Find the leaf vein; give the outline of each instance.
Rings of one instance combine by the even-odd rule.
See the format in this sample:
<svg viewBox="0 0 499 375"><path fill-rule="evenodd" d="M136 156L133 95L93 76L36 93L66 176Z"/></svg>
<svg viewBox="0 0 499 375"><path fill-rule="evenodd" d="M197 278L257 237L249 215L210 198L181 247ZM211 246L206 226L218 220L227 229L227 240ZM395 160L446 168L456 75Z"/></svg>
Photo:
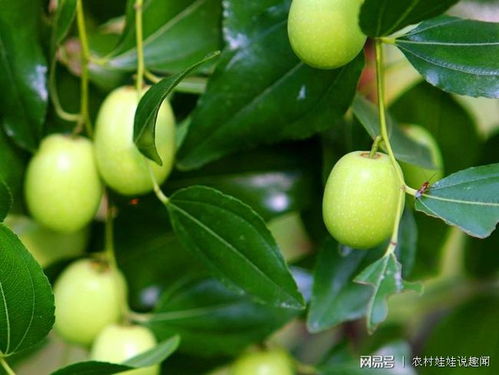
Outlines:
<svg viewBox="0 0 499 375"><path fill-rule="evenodd" d="M6 328L7 344L6 348L5 353L8 354L10 350L10 323L9 312L5 295L2 282L0 280L0 293L2 296L2 300L4 307L5 311L6 323Z"/></svg>
<svg viewBox="0 0 499 375"><path fill-rule="evenodd" d="M227 241L216 232L205 224L178 206L170 202L170 206L172 207L189 219L195 223L210 234L216 239L223 244L246 263L266 280L270 281L270 283L277 287L278 290L283 290L281 286L262 271L243 254L238 251L236 247Z"/></svg>

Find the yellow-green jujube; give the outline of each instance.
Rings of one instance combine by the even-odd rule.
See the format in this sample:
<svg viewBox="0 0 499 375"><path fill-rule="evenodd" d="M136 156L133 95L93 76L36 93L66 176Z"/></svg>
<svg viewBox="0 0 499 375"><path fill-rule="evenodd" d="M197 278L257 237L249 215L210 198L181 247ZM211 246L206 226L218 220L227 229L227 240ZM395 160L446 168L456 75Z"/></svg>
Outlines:
<svg viewBox="0 0 499 375"><path fill-rule="evenodd" d="M31 160L27 169L25 183L25 193L27 206L32 216L41 224L53 230L63 232L74 232L82 229L92 220L98 208L102 194L102 184L100 180L95 161L92 144L88 139L83 137L55 134L47 137L42 141L39 150Z"/></svg>
<svg viewBox="0 0 499 375"><path fill-rule="evenodd" d="M142 326L134 325L122 326L114 324L105 327L97 337L92 347L90 356L92 360L116 363L121 363L156 346L157 342L155 337L148 328ZM147 367L128 371L121 373L128 375L155 375L159 374L159 364Z"/></svg>
<svg viewBox="0 0 499 375"><path fill-rule="evenodd" d="M123 275L118 271L114 271L105 263L95 260L84 259L74 262L66 268L57 280L54 287L54 291L56 311L56 319L54 327L58 334L67 341L85 346L90 346L98 334L108 325L119 322L126 299L126 284Z"/></svg>
<svg viewBox="0 0 499 375"><path fill-rule="evenodd" d="M230 375L291 375L295 374L292 363L289 356L285 351L278 349L259 352L253 352L245 354L236 360L236 361L232 366L229 372Z"/></svg>
<svg viewBox="0 0 499 375"><path fill-rule="evenodd" d="M396 171L387 155L378 152L371 159L369 151L356 151L344 155L335 165L328 178L324 193L323 204L323 216L324 222L329 232L339 243L358 249L367 249L377 246L391 235L397 213L398 202L402 186L398 178Z"/></svg>
<svg viewBox="0 0 499 375"><path fill-rule="evenodd" d="M358 24L359 11L364 0L292 0L288 21L288 36L293 50L300 59L310 66L322 69L333 69L349 63L362 49L367 38L362 32Z"/></svg>
<svg viewBox="0 0 499 375"><path fill-rule="evenodd" d="M65 233L57 232L43 226L37 222L27 217L18 215L8 215L5 220L5 224L17 234L19 238L37 261L42 267L46 267L56 261L63 259L77 256L83 253L89 239L89 233L88 226L75 232Z"/></svg>
<svg viewBox="0 0 499 375"><path fill-rule="evenodd" d="M423 183L429 180L436 181L443 177L443 159L438 144L430 132L421 126L410 124L412 125L405 125L403 128L407 135L417 142L427 147L430 152L433 164L435 165L436 169L428 169L415 165L403 162L399 163L403 171L406 184L413 188L417 189L423 185Z"/></svg>
<svg viewBox="0 0 499 375"><path fill-rule="evenodd" d="M162 183L171 171L173 165L175 150L175 133L174 116L169 102L165 100L159 110L156 125L155 135L157 151L162 161L162 167L144 157L137 148L133 141L134 123L134 116L139 100L136 89L128 86L117 89L110 93L101 106L97 119L94 139L96 159L99 171L106 184L116 191L124 195L137 195L151 192L153 188L148 163L158 183Z"/></svg>

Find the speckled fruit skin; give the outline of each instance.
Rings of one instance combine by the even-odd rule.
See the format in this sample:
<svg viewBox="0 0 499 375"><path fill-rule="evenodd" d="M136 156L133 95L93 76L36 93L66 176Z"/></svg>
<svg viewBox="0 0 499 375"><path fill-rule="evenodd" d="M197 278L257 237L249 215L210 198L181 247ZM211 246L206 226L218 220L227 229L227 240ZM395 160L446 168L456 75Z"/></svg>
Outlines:
<svg viewBox="0 0 499 375"><path fill-rule="evenodd" d="M92 220L98 208L102 194L102 184L99 177L94 157L92 144L88 139L81 137L74 137L56 134L46 137L42 142L38 151L30 162L26 172L25 187L26 202L32 216L41 224L53 230L63 232L72 232L80 230Z"/></svg>
<svg viewBox="0 0 499 375"><path fill-rule="evenodd" d="M288 34L291 45L297 56L307 64L313 67L323 69L333 69L349 63L362 50L367 37L362 33L358 24L359 13L363 0L293 0L289 13L288 24Z"/></svg>
<svg viewBox="0 0 499 375"><path fill-rule="evenodd" d="M120 363L144 352L156 346L157 342L154 336L148 328L136 325L122 326L113 324L106 327L97 337L92 347L90 356L92 360L109 362L114 363ZM159 365L123 372L123 374L130 375L155 375L159 374Z"/></svg>
<svg viewBox="0 0 499 375"><path fill-rule="evenodd" d="M88 227L75 232L67 233L56 232L41 225L28 217L15 215L8 215L5 220L5 224L17 234L19 238L41 266L45 267L59 260L77 256L83 253L89 239L89 232Z"/></svg>
<svg viewBox="0 0 499 375"><path fill-rule="evenodd" d="M234 363L230 371L230 375L293 375L294 373L290 359L287 353L281 350L270 350L272 351L249 353L242 356Z"/></svg>
<svg viewBox="0 0 499 375"><path fill-rule="evenodd" d="M162 183L171 171L173 165L175 149L175 129L173 112L168 102L164 101L159 111L156 126L156 147L164 165L160 166L144 157L138 150L133 141L134 116L138 103L137 91L133 87L125 86L117 89L110 93L102 105L97 118L94 141L96 158L99 171L107 185L123 195L138 195L150 192L153 188L147 163L151 166L158 183Z"/></svg>
<svg viewBox="0 0 499 375"><path fill-rule="evenodd" d="M118 322L121 317L121 307L126 297L126 283L121 273L115 273L105 264L90 259L81 259L68 266L56 281L54 288L56 314L55 329L60 336L69 342L86 346L90 346L96 337L106 326Z"/></svg>
<svg viewBox="0 0 499 375"><path fill-rule="evenodd" d="M407 163L400 162L400 165L404 173L406 184L416 189L418 189L422 184L430 179L433 181L437 181L443 177L443 159L438 144L431 134L424 128L420 126L410 124L412 125L405 125L403 129L413 140L427 147L430 151L433 163L438 169L427 169Z"/></svg>
<svg viewBox="0 0 499 375"><path fill-rule="evenodd" d="M356 151L345 155L336 163L328 178L324 193L323 204L323 214L324 222L329 232L339 243L358 249L367 249L379 245L391 235L397 213L397 205L400 193L401 185L398 180L396 172L392 165L388 156L382 153L377 153L374 158L369 158L369 151Z"/></svg>

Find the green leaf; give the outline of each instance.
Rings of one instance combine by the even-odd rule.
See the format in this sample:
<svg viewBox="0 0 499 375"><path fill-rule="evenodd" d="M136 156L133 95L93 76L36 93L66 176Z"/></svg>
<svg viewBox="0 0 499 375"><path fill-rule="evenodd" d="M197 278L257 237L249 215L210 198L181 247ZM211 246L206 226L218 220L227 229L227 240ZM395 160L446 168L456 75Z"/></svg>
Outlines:
<svg viewBox="0 0 499 375"><path fill-rule="evenodd" d="M399 234L397 242L398 244L395 251L396 256L402 265L402 276L405 278L412 273L417 251L418 229L413 213L413 209L406 206L400 221Z"/></svg>
<svg viewBox="0 0 499 375"><path fill-rule="evenodd" d="M499 256L497 256L497 249L499 249L499 231L494 231L490 236L485 239L480 239L467 236L465 242L465 251L464 266L468 274L477 279L490 279L497 275L499 270ZM493 135L492 134L482 146L482 154L478 164L488 164L499 160L499 126Z"/></svg>
<svg viewBox="0 0 499 375"><path fill-rule="evenodd" d="M0 356L6 356L19 352L36 344L48 334L54 322L54 300L50 285L41 268L17 237L4 225L0 223L0 283Z"/></svg>
<svg viewBox="0 0 499 375"><path fill-rule="evenodd" d="M225 36L228 44L210 81L193 114L189 131L178 155L178 166L183 169L193 169L226 155L262 144L269 144L288 139L303 139L332 126L346 111L352 100L364 59L361 55L349 64L339 69L326 71L311 68L302 63L291 50L286 29L289 1L277 0L254 3L247 1L238 0L226 3Z"/></svg>
<svg viewBox="0 0 499 375"><path fill-rule="evenodd" d="M387 123L389 136L395 157L399 160L424 167L430 169L434 168L430 151L427 147L417 142L405 134L399 127L391 116L387 115ZM375 105L358 94L353 101L352 109L355 116L374 140L380 134L379 115Z"/></svg>
<svg viewBox="0 0 499 375"><path fill-rule="evenodd" d="M162 362L168 357L176 351L180 343L180 337L176 335L160 343L153 348L147 351L136 356L131 358L123 363L127 365L135 368L148 367Z"/></svg>
<svg viewBox="0 0 499 375"><path fill-rule="evenodd" d="M146 323L159 338L166 337L175 333L182 337L181 351L206 356L225 354L236 354L251 343L261 340L284 324L299 313L299 311L273 307L256 303L247 296L241 295L227 288L215 278L202 276L198 274L185 275L164 292L150 320Z"/></svg>
<svg viewBox="0 0 499 375"><path fill-rule="evenodd" d="M198 61L212 51L217 50L221 47L220 39L221 5L220 0L183 0L171 1L165 4L164 0L151 0L144 1L143 10L144 57L146 66L153 71L168 72L177 72ZM121 40L110 55L110 59L104 67L118 70L133 71L137 67L135 24L135 0L127 0L126 25Z"/></svg>
<svg viewBox="0 0 499 375"><path fill-rule="evenodd" d="M310 163L321 163L316 142L304 143L280 144L275 147L261 147L250 152L238 153L233 156L226 157L207 165L203 168L187 172L175 172L169 178L166 186L168 194L180 188L194 185L202 185L211 187L233 196L249 205L266 220L294 211L300 211L309 206L314 195L318 188L315 173L310 167Z"/></svg>
<svg viewBox="0 0 499 375"><path fill-rule="evenodd" d="M51 51L50 56L52 57L55 55L57 47L61 44L64 39L69 31L74 19L76 14L76 10L77 0L59 0L57 6L56 11L53 22L53 26L51 44Z"/></svg>
<svg viewBox="0 0 499 375"><path fill-rule="evenodd" d="M401 266L396 258L395 254L391 253L384 256L364 269L355 279L354 281L358 283L372 286L374 290L370 299L367 310L367 328L369 333L373 333L376 328L381 322L385 320L388 314L387 299L390 295L408 290L416 291L420 293L422 290L421 284L407 282L402 279L402 273Z"/></svg>
<svg viewBox="0 0 499 375"><path fill-rule="evenodd" d="M181 242L209 266L213 273L226 283L253 296L260 301L272 305L294 309L302 309L304 304L303 299L273 238L262 219L248 206L236 199L211 188L196 186L177 191L172 195L167 205L174 230Z"/></svg>
<svg viewBox="0 0 499 375"><path fill-rule="evenodd" d="M52 373L52 375L108 375L120 373L125 371L147 367L161 363L176 350L180 342L179 336L174 336L160 343L155 347L128 360L121 364L96 361L89 361L76 363L60 369Z"/></svg>
<svg viewBox="0 0 499 375"><path fill-rule="evenodd" d="M431 84L449 92L476 97L480 96L492 98L499 98L499 23L484 22L443 16L422 23L415 29L396 40L396 45L405 55L411 63L422 75Z"/></svg>
<svg viewBox="0 0 499 375"><path fill-rule="evenodd" d="M12 194L9 188L0 176L0 222L4 220L6 216L12 205Z"/></svg>
<svg viewBox="0 0 499 375"><path fill-rule="evenodd" d="M155 140L155 131L156 121L159 109L164 100L172 91L184 78L201 65L219 55L219 52L214 52L194 64L180 73L173 75L162 80L150 88L141 99L138 105L134 120L134 141L141 153L158 164L162 165L161 159L156 149Z"/></svg>
<svg viewBox="0 0 499 375"><path fill-rule="evenodd" d="M390 111L401 124L415 124L425 127L435 138L443 155L445 175L476 165L487 164L496 161L497 157L488 161L478 162L479 151L484 149L474 120L466 109L451 95L423 81L415 85L398 98L390 107ZM440 269L440 255L450 229L444 222L429 216L419 214L415 217L418 229L417 254L413 271L411 277L418 279L437 275ZM430 182L434 182L430 173L427 177ZM466 152L463 152L461 145L466 145Z"/></svg>
<svg viewBox="0 0 499 375"><path fill-rule="evenodd" d="M415 208L431 216L440 218L450 225L456 226L469 235L480 238L488 237L495 228L499 220L499 178L499 163L476 167L454 173L430 186L429 190L420 197L416 199Z"/></svg>
<svg viewBox="0 0 499 375"><path fill-rule="evenodd" d="M335 241L329 238L321 249L315 265L313 290L309 312L307 318L307 328L313 333L322 331L346 321L355 320L365 315L368 302L372 293L370 289L353 282L353 278L359 271L359 267L367 255L367 251L353 250L342 253Z"/></svg>
<svg viewBox="0 0 499 375"><path fill-rule="evenodd" d="M19 0L17 1L3 1L1 5L0 20L0 89L2 93L0 97L0 111L2 115L1 122L6 131L15 141L19 146L32 151L37 147L45 117L48 97L47 88L47 64L41 47L39 38L40 32L39 28L41 5L40 0Z"/></svg>
<svg viewBox="0 0 499 375"><path fill-rule="evenodd" d="M393 33L409 25L415 24L427 19L435 17L443 13L459 0L407 0L403 1L399 0L365 0L362 6L359 18L359 23L363 32L367 35L373 37L385 36Z"/></svg>
<svg viewBox="0 0 499 375"><path fill-rule="evenodd" d="M89 361L85 362L79 362L62 368L52 373L51 375L108 375L120 373L128 370L133 369L133 367L120 364L109 363L105 362L93 361Z"/></svg>

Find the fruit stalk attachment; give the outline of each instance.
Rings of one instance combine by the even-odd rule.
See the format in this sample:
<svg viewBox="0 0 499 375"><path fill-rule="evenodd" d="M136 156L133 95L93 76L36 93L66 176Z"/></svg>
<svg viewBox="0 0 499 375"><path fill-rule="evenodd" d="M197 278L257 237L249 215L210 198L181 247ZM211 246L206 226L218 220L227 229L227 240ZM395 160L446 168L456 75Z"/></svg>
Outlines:
<svg viewBox="0 0 499 375"><path fill-rule="evenodd" d="M78 31L81 47L81 89L80 116L77 125L74 130L74 134L79 134L82 130L84 126L89 137L93 135L88 109L89 71L88 66L90 59L90 52L86 30L83 6L82 4L82 0L77 0L77 7L76 11L77 15L77 23Z"/></svg>
<svg viewBox="0 0 499 375"><path fill-rule="evenodd" d="M139 98L140 99L142 91L144 78L145 66L144 60L143 41L143 0L136 0L134 7L135 11L135 17L136 39L137 61L137 66L136 87Z"/></svg>
<svg viewBox="0 0 499 375"><path fill-rule="evenodd" d="M403 212L405 193L406 188L404 178L395 158L389 139L386 118L384 98L384 73L383 42L379 39L375 39L376 65L377 100L381 133L382 138L392 164L395 170L400 183L400 191L397 206L397 214L395 218L394 227L388 248L387 248L385 256L394 252L397 246L398 236L400 221Z"/></svg>
<svg viewBox="0 0 499 375"><path fill-rule="evenodd" d="M3 357L0 356L0 363L7 374L8 375L16 375L16 374L13 370L8 364Z"/></svg>

